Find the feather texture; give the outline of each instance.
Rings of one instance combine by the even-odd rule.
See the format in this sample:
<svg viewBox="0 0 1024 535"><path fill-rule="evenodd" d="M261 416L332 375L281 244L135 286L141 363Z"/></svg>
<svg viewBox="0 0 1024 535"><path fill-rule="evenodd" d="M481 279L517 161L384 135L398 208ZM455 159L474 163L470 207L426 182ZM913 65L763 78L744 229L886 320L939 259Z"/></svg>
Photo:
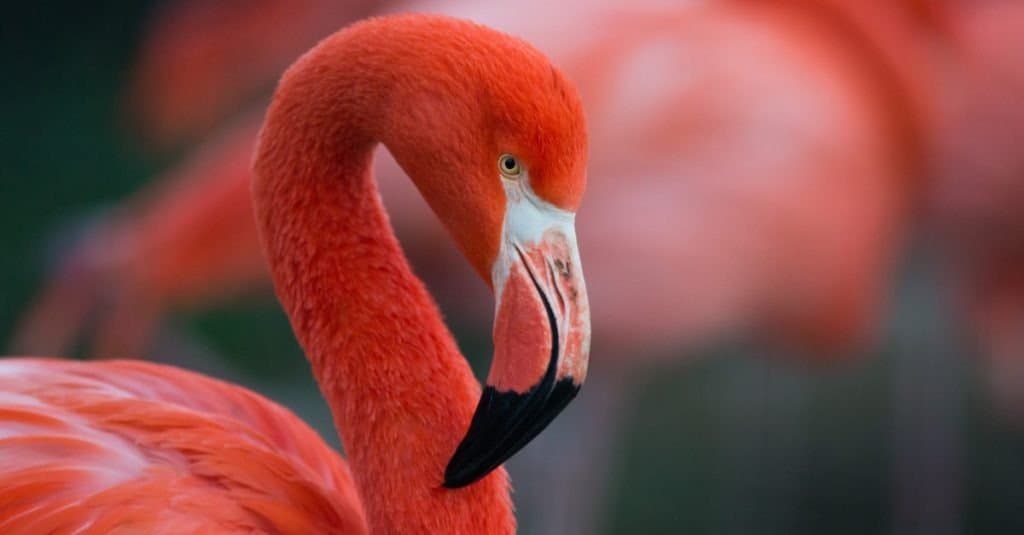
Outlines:
<svg viewBox="0 0 1024 535"><path fill-rule="evenodd" d="M366 531L362 508L346 463L313 430L286 409L248 390L180 369L142 362L114 361L90 364L40 359L6 359L0 363L0 532L9 534L64 533L230 533L240 532L297 533L362 533Z"/></svg>

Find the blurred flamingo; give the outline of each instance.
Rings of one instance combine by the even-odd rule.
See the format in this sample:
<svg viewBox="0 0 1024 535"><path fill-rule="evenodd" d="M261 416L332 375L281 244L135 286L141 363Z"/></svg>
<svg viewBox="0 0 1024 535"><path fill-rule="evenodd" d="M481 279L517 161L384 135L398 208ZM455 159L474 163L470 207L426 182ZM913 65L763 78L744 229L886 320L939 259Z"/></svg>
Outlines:
<svg viewBox="0 0 1024 535"><path fill-rule="evenodd" d="M584 10L563 3L545 13L548 31L524 19L530 10L494 8L474 17L524 36L551 53L581 87L592 135L588 205L579 217L581 249L588 262L597 352L591 380L605 389L581 396L581 421L563 421L525 455L557 457L539 448L561 437L560 451L584 451L549 478L523 478L524 485L563 489L561 503L542 493L546 533L594 533L609 472L611 435L630 376L659 359L684 357L682 350L731 331L751 330L818 363L856 354L858 346L869 344L881 310L891 264L923 186L924 156L931 119L929 46L918 35L929 23L903 5L889 2L728 2L680 8L640 6ZM558 53L569 46L563 36L575 34L574 50ZM577 436L563 436L573 422ZM574 28L592 29L581 36Z"/></svg>
<svg viewBox="0 0 1024 535"><path fill-rule="evenodd" d="M268 114L254 165L253 200L275 288L332 410L351 459L351 477L342 459L293 414L250 391L178 369L136 362L79 363L40 359L0 360L0 492L4 533L140 531L150 533L266 531L288 533L513 533L515 526L506 475L499 465L543 429L573 397L586 375L589 332L587 300L576 246L573 216L584 192L586 143L581 103L567 80L527 43L472 23L442 17L412 15L376 19L355 25L321 42L285 73ZM499 311L494 365L475 414L472 407L480 390L430 297L405 260L381 207L369 165L377 142L389 145L473 265L493 286ZM416 114L435 91L444 91L460 113ZM404 53L418 44L418 55Z"/></svg>
<svg viewBox="0 0 1024 535"><path fill-rule="evenodd" d="M386 2L381 0L231 0L212 2L201 0L180 0L165 3L154 12L149 23L129 88L127 113L148 141L160 146L168 146L206 133L239 109L239 103L259 98L270 89L285 67L296 57L330 32L346 23L369 15Z"/></svg>
<svg viewBox="0 0 1024 535"><path fill-rule="evenodd" d="M595 372L603 389L580 400L601 408L584 412L571 442L588 444L587 450L536 485L573 487L560 493L559 517L572 523L548 531L588 531L595 495L601 495L610 436L621 395L632 373L653 362L683 356L679 350L736 330L753 330L785 347L802 349L815 361L836 359L869 342L885 292L889 267L922 184L918 178L930 123L929 63L917 33L931 14L921 3L836 2L727 2L679 7L656 2L523 5L492 2L418 4L413 8L463 15L526 37L554 57L580 86L592 131L588 205L579 217L583 254L589 258L599 363ZM381 171L385 201L402 203L402 209L390 211L398 233L406 243L423 243L426 254L418 262L446 310L462 311L484 287L456 269L431 269L444 263L426 207L413 200L412 189ZM483 309L469 317L489 317Z"/></svg>
<svg viewBox="0 0 1024 535"><path fill-rule="evenodd" d="M936 144L934 167L936 184L931 199L931 217L951 268L951 282L989 366L989 380L998 406L1010 417L1019 421L1024 414L1024 210L1024 154L1019 147L1024 133L1024 112L1019 95L1024 94L1024 4L998 0L987 2L952 2L952 19L958 54L943 83L942 119Z"/></svg>
<svg viewBox="0 0 1024 535"><path fill-rule="evenodd" d="M258 124L246 124L209 143L179 167L90 225L77 245L65 257L46 290L25 317L12 345L14 351L41 354L68 354L90 322L95 333L86 354L118 357L145 355L164 311L175 307L204 306L255 288L269 289L267 273L258 240L250 199L251 163Z"/></svg>

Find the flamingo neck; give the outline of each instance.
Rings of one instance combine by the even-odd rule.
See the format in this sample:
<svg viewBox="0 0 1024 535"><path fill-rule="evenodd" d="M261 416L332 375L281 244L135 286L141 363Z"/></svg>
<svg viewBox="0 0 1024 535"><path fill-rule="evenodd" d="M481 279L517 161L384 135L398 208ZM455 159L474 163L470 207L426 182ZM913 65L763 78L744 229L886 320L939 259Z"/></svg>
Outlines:
<svg viewBox="0 0 1024 535"><path fill-rule="evenodd" d="M371 170L372 154L380 136L373 133L373 120L397 103L382 101L384 77L362 76L358 62L366 62L366 55L313 51L287 72L268 114L255 164L254 203L275 287L332 413L366 509L371 532L502 533L515 531L506 473L500 469L479 482L457 491L441 488L444 467L468 425L480 393L478 383L442 321L433 300L411 270L395 238L379 198Z"/></svg>

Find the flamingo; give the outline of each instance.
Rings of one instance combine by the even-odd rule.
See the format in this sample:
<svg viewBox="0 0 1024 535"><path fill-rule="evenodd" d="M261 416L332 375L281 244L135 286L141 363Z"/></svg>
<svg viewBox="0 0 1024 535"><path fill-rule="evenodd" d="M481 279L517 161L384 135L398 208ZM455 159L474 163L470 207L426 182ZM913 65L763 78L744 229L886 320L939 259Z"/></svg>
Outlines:
<svg viewBox="0 0 1024 535"><path fill-rule="evenodd" d="M6 533L139 531L144 532L270 532L509 533L516 529L506 474L499 465L539 433L573 397L586 375L589 346L588 304L575 240L574 215L584 190L586 142L583 114L575 89L542 55L525 42L473 23L441 16L407 15L370 19L340 31L300 58L283 76L267 114L254 164L253 203L276 291L333 414L350 459L350 476L342 460L295 416L255 393L175 368L130 361L87 363L25 358L0 361L0 527ZM421 282L413 275L388 225L369 167L377 143L387 145L447 227L476 272L491 282L497 301L494 362L483 394Z"/></svg>
<svg viewBox="0 0 1024 535"><path fill-rule="evenodd" d="M587 438L587 450L556 469L536 470L546 478L523 478L523 485L565 486L558 498L578 503L556 503L575 524L567 528L586 532L601 494L614 418L633 373L690 354L683 351L729 331L754 330L782 345L808 350L808 361L835 361L870 339L884 294L890 260L898 245L920 182L913 180L920 170L923 140L929 130L928 71L914 18L890 2L726 2L678 7L658 4L438 2L413 6L418 9L462 15L528 38L552 56L580 86L593 133L587 207L579 219L583 251L591 262L588 277L597 281L591 296L599 304L593 319L603 352L598 354L601 395L584 394L580 402L592 409L576 424ZM437 292L446 309L458 311L473 306L484 285L470 284L457 267L428 278L435 286L453 285L458 290ZM391 210L400 237L404 228L433 244L426 207L409 202L408 209ZM562 437L561 443L525 453L542 457L579 437ZM397 189L403 183L381 176L382 187L395 183L397 195L384 200L412 198ZM444 250L426 247L427 255L446 267ZM571 29L592 28L570 40L563 38ZM483 309L469 316L488 317ZM546 504L558 501L543 493ZM566 525L547 531L566 532Z"/></svg>

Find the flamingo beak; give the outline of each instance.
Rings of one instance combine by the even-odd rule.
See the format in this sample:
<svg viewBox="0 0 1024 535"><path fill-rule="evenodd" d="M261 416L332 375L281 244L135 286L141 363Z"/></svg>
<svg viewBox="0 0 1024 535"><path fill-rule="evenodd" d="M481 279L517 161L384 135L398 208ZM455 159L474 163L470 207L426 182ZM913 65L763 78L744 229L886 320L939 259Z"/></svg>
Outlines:
<svg viewBox="0 0 1024 535"><path fill-rule="evenodd" d="M468 430L449 462L445 472L444 486L451 489L466 486L487 475L537 436L576 396L586 375L590 340L589 306L576 243L573 214L560 210L537 199L525 188L506 184L510 205L506 214L501 250L493 270L493 284L496 296L496 312L493 334L494 356L486 385Z"/></svg>

